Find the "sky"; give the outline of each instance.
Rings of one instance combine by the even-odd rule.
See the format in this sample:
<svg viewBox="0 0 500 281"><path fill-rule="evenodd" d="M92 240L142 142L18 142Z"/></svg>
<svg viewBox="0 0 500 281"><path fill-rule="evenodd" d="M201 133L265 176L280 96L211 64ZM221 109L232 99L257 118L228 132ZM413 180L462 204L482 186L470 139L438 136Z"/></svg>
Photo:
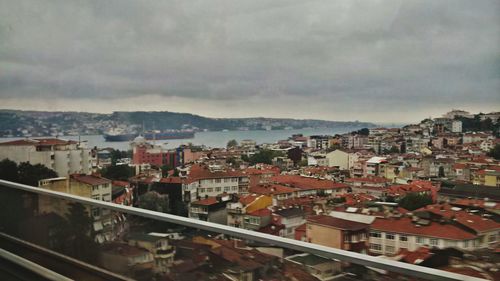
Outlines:
<svg viewBox="0 0 500 281"><path fill-rule="evenodd" d="M500 111L500 1L370 0L303 1L261 0L238 1L102 0L75 1L59 0L0 0L0 108L40 110L104 112L144 110L186 112L212 117L276 117L383 122L413 122L428 117L437 117L453 108L464 109L473 112Z"/></svg>

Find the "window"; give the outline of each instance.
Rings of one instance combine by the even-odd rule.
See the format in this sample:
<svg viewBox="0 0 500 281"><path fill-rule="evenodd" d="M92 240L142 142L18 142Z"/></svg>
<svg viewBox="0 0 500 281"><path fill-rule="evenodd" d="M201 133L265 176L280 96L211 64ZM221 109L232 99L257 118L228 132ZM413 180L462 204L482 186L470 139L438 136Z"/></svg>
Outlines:
<svg viewBox="0 0 500 281"><path fill-rule="evenodd" d="M468 248L469 246L469 242L470 241L466 240L464 242L464 248Z"/></svg>
<svg viewBox="0 0 500 281"><path fill-rule="evenodd" d="M101 199L100 195L92 195L92 199L97 200L101 200Z"/></svg>
<svg viewBox="0 0 500 281"><path fill-rule="evenodd" d="M387 246L385 247L386 253L395 253L395 247L393 246Z"/></svg>
<svg viewBox="0 0 500 281"><path fill-rule="evenodd" d="M99 217L100 215L100 209L98 208L93 208L92 211L92 216L95 217Z"/></svg>
<svg viewBox="0 0 500 281"><path fill-rule="evenodd" d="M425 244L425 238L423 237L417 237L416 242L418 244Z"/></svg>
<svg viewBox="0 0 500 281"><path fill-rule="evenodd" d="M206 191L210 193L211 192L213 192L213 188L207 188Z"/></svg>
<svg viewBox="0 0 500 281"><path fill-rule="evenodd" d="M224 181L225 183L230 182L230 178L224 178Z"/></svg>
<svg viewBox="0 0 500 281"><path fill-rule="evenodd" d="M376 251L380 251L382 250L382 246L380 244L370 243L370 249Z"/></svg>
<svg viewBox="0 0 500 281"><path fill-rule="evenodd" d="M400 237L400 241L406 241L404 242L408 241L408 237L405 235L400 235L399 239Z"/></svg>
<svg viewBox="0 0 500 281"><path fill-rule="evenodd" d="M221 192L221 187L217 187L215 188L216 192Z"/></svg>
<svg viewBox="0 0 500 281"><path fill-rule="evenodd" d="M226 187L228 186L224 187L224 191L226 192L230 191L230 187Z"/></svg>
<svg viewBox="0 0 500 281"><path fill-rule="evenodd" d="M370 237L379 238L381 238L381 233L379 232L370 232Z"/></svg>
<svg viewBox="0 0 500 281"><path fill-rule="evenodd" d="M233 191L237 191L238 187L237 186L233 186L232 189Z"/></svg>
<svg viewBox="0 0 500 281"><path fill-rule="evenodd" d="M205 188L200 188L200 193L205 193Z"/></svg>
<svg viewBox="0 0 500 281"><path fill-rule="evenodd" d="M438 239L430 239L430 245L434 246L438 246Z"/></svg>
<svg viewBox="0 0 500 281"><path fill-rule="evenodd" d="M215 183L221 183L221 179L215 179Z"/></svg>
<svg viewBox="0 0 500 281"><path fill-rule="evenodd" d="M491 234L488 238L488 242L491 243L496 242L496 234L492 233L494 234Z"/></svg>
<svg viewBox="0 0 500 281"><path fill-rule="evenodd" d="M395 235L392 233L386 233L385 238L389 240L393 240L395 239Z"/></svg>

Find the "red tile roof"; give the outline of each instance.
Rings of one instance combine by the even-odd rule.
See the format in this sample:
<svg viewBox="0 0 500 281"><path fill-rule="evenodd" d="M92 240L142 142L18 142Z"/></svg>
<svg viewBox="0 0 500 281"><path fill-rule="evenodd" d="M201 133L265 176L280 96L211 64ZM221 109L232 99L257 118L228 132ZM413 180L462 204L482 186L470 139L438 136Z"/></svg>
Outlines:
<svg viewBox="0 0 500 281"><path fill-rule="evenodd" d="M101 177L93 175L75 174L71 174L70 177L70 179L83 183L91 185L99 185L111 183L111 180Z"/></svg>
<svg viewBox="0 0 500 281"><path fill-rule="evenodd" d="M409 250L405 248L401 248L401 249L397 254L397 256L401 256L401 257L404 262L414 264L418 264L432 256L433 254L428 247L419 247L417 250L413 251L409 251Z"/></svg>
<svg viewBox="0 0 500 281"><path fill-rule="evenodd" d="M218 201L216 197L210 197L197 201L190 203L193 205L206 205L204 206L212 205L218 203Z"/></svg>
<svg viewBox="0 0 500 281"><path fill-rule="evenodd" d="M369 228L369 224L367 224L346 220L325 215L315 215L317 216L312 216L307 219L307 224L311 223L318 224L338 229L345 230L355 231L364 229Z"/></svg>
<svg viewBox="0 0 500 281"><path fill-rule="evenodd" d="M190 183L203 179L229 178L240 177L247 176L240 171L232 170L229 169L225 171L210 171L208 167L202 165L196 164L192 166L191 167L188 175L188 179L187 182Z"/></svg>
<svg viewBox="0 0 500 281"><path fill-rule="evenodd" d="M248 194L250 195L247 195L240 197L239 202L243 204L245 206L253 202L259 197L262 195L252 194Z"/></svg>
<svg viewBox="0 0 500 281"><path fill-rule="evenodd" d="M385 178L381 177L361 177L359 178L349 178L344 181L349 182L356 182L373 183L384 183L389 182L389 180Z"/></svg>
<svg viewBox="0 0 500 281"><path fill-rule="evenodd" d="M437 204L426 206L415 211L415 212L422 211L428 211L440 216L450 219L454 219L454 221L461 224L478 233L497 230L500 230L500 224L491 219L481 217L481 216L468 212L464 210L452 210L453 206L448 204Z"/></svg>
<svg viewBox="0 0 500 281"><path fill-rule="evenodd" d="M458 240L473 239L477 237L476 235L451 224L443 224L432 222L427 226L417 226L412 222L411 218L404 217L397 219L376 218L374 222L371 225L371 229L380 231L406 234L447 239L452 240Z"/></svg>
<svg viewBox="0 0 500 281"><path fill-rule="evenodd" d="M270 178L270 181L283 185L287 185L294 188L298 188L302 190L323 189L337 189L348 188L348 185L341 183L337 183L333 181L313 178L305 177L298 175L279 175Z"/></svg>
<svg viewBox="0 0 500 281"><path fill-rule="evenodd" d="M46 139L22 139L5 142L0 143L1 146L9 146L13 145L24 146L30 145L34 146L45 145L60 145L75 144L79 142L69 140L65 140L53 138L48 138Z"/></svg>
<svg viewBox="0 0 500 281"><path fill-rule="evenodd" d="M285 186L277 184L261 184L259 185L250 187L249 192L252 193L265 195L272 196L270 195L283 194L292 193L298 190L298 189Z"/></svg>
<svg viewBox="0 0 500 281"><path fill-rule="evenodd" d="M118 181L114 180L113 182L112 180L112 184L113 186L128 187L130 186L130 183L126 181Z"/></svg>
<svg viewBox="0 0 500 281"><path fill-rule="evenodd" d="M160 183L173 183L178 184L182 183L182 179L179 177L168 177L166 178L162 178L160 179Z"/></svg>

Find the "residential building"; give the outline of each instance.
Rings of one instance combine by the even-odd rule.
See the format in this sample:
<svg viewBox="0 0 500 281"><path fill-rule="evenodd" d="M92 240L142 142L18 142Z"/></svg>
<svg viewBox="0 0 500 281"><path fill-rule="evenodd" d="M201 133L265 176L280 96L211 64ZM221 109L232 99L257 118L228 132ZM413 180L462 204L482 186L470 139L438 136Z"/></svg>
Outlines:
<svg viewBox="0 0 500 281"><path fill-rule="evenodd" d="M196 201L190 203L189 210L189 217L209 222L212 222L222 224L227 224L227 212L226 205L231 201L233 197L229 194L222 194L214 197L209 197Z"/></svg>
<svg viewBox="0 0 500 281"><path fill-rule="evenodd" d="M88 174L92 172L93 164L96 160L96 152L86 147L85 144L74 141L52 138L46 139L27 139L17 140L0 143L0 159L7 158L17 163L28 162L31 164L41 164L55 171L61 178L73 173Z"/></svg>
<svg viewBox="0 0 500 281"><path fill-rule="evenodd" d="M278 225L284 225L283 232L283 236L289 238L294 238L295 234L295 229L306 222L305 217L305 212L301 208L295 207L288 208L280 208L272 213L272 222Z"/></svg>
<svg viewBox="0 0 500 281"><path fill-rule="evenodd" d="M96 200L100 200L108 202L112 202L112 185L110 180L95 175L73 174L68 177L64 177L40 180L39 185L40 188L48 189L54 191L62 192ZM119 225L118 221L123 221L123 217L118 214L114 214L109 210L102 210L98 208L92 208L86 206L87 211L93 220L93 229L95 241L101 243L107 241L111 241L124 230ZM67 214L69 209L69 202L50 197L40 196L38 209L40 214L53 212L63 216Z"/></svg>
<svg viewBox="0 0 500 281"><path fill-rule="evenodd" d="M324 215L318 215L307 218L306 227L305 241L325 246L346 250L358 252L365 252L367 246L369 227L371 225Z"/></svg>
<svg viewBox="0 0 500 281"><path fill-rule="evenodd" d="M153 276L155 262L153 254L144 248L133 246L123 243L114 242L105 244L99 251L99 256L98 258L100 266L115 273L131 277L138 280L151 280Z"/></svg>
<svg viewBox="0 0 500 281"><path fill-rule="evenodd" d="M131 233L127 235L126 240L129 246L145 249L151 253L154 259L153 272L160 274L168 274L170 270L174 263L175 247L172 246L169 241L168 234L156 233L151 233L147 234L143 233Z"/></svg>
<svg viewBox="0 0 500 281"><path fill-rule="evenodd" d="M213 197L222 193L233 194L245 193L248 191L249 177L240 171L231 170L218 165L195 164L190 167L186 180L183 182L184 200L187 202L192 202L206 197L204 196Z"/></svg>
<svg viewBox="0 0 500 281"><path fill-rule="evenodd" d="M268 214L270 220L271 212L261 213L257 211L266 209L272 205L272 198L268 196L264 195L249 194L241 197L237 202L227 203L227 225L237 227L244 228L248 227L247 221L250 223L250 218L246 215L251 213L253 218L252 224L250 224L252 229L258 229L257 226L261 224L260 221L260 215L267 216ZM258 225L253 223L259 221ZM246 221L245 218L249 218Z"/></svg>

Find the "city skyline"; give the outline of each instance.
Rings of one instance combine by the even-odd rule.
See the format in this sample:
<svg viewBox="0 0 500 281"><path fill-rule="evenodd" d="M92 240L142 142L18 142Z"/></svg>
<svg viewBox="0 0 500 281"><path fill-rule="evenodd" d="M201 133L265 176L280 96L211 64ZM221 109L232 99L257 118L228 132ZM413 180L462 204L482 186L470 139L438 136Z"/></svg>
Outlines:
<svg viewBox="0 0 500 281"><path fill-rule="evenodd" d="M160 2L136 3L132 1L71 3L67 2L32 1L22 4L17 1L4 1L0 6L0 64L4 66L0 79L0 101L3 108L57 111L80 111L106 113L113 111L162 111L185 112L210 117L265 117L334 120L358 120L374 122L415 122L431 116L436 117L454 107L476 113L497 111L500 104L498 66L498 46L500 30L497 2L441 1L415 1L369 2L337 1L333 3L302 3L290 1L238 3L223 1L209 3L197 2Z"/></svg>

